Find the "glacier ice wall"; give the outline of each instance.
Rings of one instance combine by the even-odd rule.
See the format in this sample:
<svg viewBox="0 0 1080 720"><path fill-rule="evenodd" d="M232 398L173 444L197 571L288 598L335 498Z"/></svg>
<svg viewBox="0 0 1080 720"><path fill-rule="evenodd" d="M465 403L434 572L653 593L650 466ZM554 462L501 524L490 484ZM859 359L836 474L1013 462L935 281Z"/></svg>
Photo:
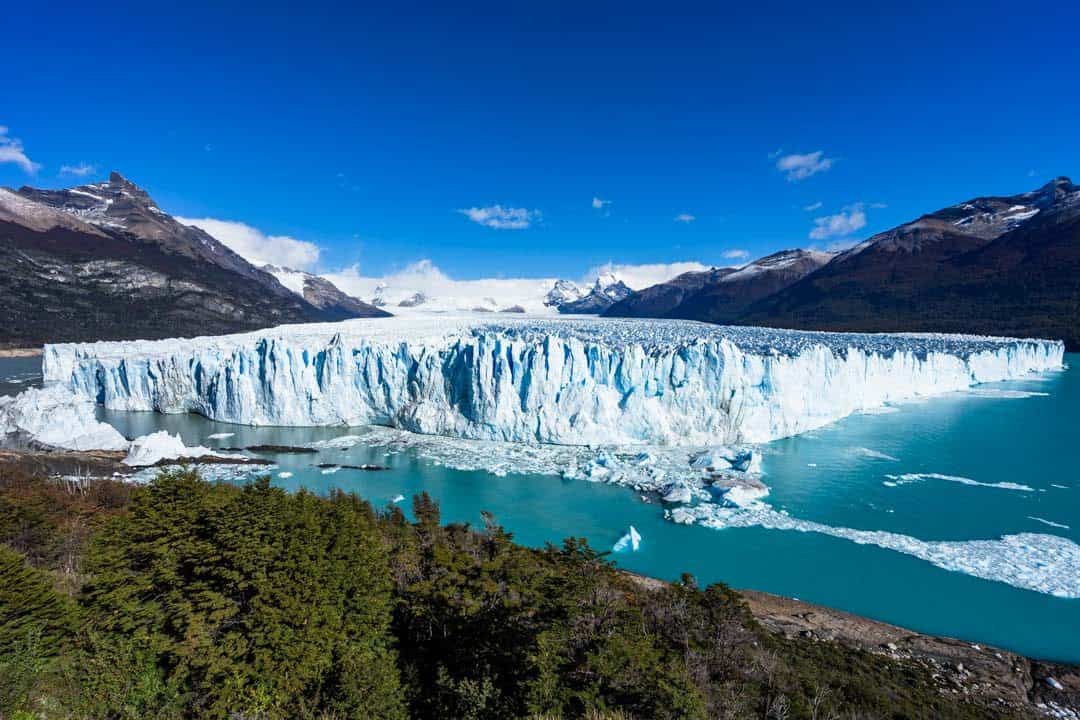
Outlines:
<svg viewBox="0 0 1080 720"><path fill-rule="evenodd" d="M172 413L195 412L215 420L254 425L312 426L376 424L417 432L474 439L566 444L634 444L701 445L767 441L803 432L884 403L1062 367L1064 347L1060 342L938 335L862 335L711 326L684 321L445 317L361 319L331 324L285 326L247 334L192 339L47 345L42 369L47 383L61 383L111 409Z"/></svg>

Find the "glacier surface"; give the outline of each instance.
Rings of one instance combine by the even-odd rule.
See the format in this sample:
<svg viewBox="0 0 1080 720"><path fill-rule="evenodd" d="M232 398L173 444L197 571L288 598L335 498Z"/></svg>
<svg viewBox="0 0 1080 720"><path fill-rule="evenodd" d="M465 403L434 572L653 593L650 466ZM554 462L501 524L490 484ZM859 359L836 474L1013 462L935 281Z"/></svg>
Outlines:
<svg viewBox="0 0 1080 720"><path fill-rule="evenodd" d="M354 320L337 323L285 326L246 334L188 339L47 345L43 362L45 383L65 385L79 396L118 411L196 412L214 420L253 425L312 426L376 424L420 433L483 440L580 445L722 445L763 442L804 432L885 403L956 390L1062 367L1064 347L1061 342L926 334L846 334L714 326L688 321L514 318L492 320L489 316L429 316Z"/></svg>

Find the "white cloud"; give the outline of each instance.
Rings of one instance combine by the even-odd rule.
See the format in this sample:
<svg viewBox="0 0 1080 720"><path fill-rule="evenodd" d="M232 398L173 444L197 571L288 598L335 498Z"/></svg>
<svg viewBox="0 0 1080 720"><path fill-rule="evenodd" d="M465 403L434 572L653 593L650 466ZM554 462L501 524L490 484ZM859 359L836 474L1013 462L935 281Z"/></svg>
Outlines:
<svg viewBox="0 0 1080 720"><path fill-rule="evenodd" d="M836 159L825 157L823 151L819 150L815 152L804 154L791 154L780 157L776 162L776 168L785 174L788 182L794 182L806 179L820 172L828 171L832 166Z"/></svg>
<svg viewBox="0 0 1080 720"><path fill-rule="evenodd" d="M674 222L685 223L690 223L696 220L696 218L694 215L687 213L681 213L674 218Z"/></svg>
<svg viewBox="0 0 1080 720"><path fill-rule="evenodd" d="M365 276L356 265L322 275L346 293L367 301L372 300L377 290L386 303L387 310L395 313L422 312L426 310L469 310L479 307L499 309L518 305L532 313L553 313L557 311L542 304L544 299L558 278L486 278L462 280L452 278L429 260L425 259L411 264L400 270L380 276ZM706 270L710 267L696 261L675 263L631 265L610 263L592 268L574 281L585 290L603 273L613 273L633 289L640 289L666 281L685 272ZM397 304L419 292L431 298L428 302L415 308L402 308Z"/></svg>
<svg viewBox="0 0 1080 720"><path fill-rule="evenodd" d="M726 259L736 260L748 258L750 254L746 249L731 249L722 253L722 257Z"/></svg>
<svg viewBox="0 0 1080 720"><path fill-rule="evenodd" d="M318 261L321 249L313 243L286 236L267 235L256 228L241 222L220 220L211 218L193 218L175 217L177 221L183 224L199 227L256 266L271 264L304 270L311 269Z"/></svg>
<svg viewBox="0 0 1080 720"><path fill-rule="evenodd" d="M85 177L97 172L96 166L82 162L76 165L64 165L60 167L60 175L70 175L80 177Z"/></svg>
<svg viewBox="0 0 1080 720"><path fill-rule="evenodd" d="M803 210L807 212L812 212L820 209L823 205L822 201L817 201L804 206L803 205Z"/></svg>
<svg viewBox="0 0 1080 720"><path fill-rule="evenodd" d="M522 208L504 207L497 204L486 207L476 207L461 209L457 211L476 223L495 229L506 229L517 230L529 228L532 223L541 220L541 211Z"/></svg>
<svg viewBox="0 0 1080 720"><path fill-rule="evenodd" d="M865 227L867 223L866 215L862 204L858 204L845 208L839 213L814 219L814 227L809 234L809 239L820 240L825 240L845 237Z"/></svg>
<svg viewBox="0 0 1080 720"><path fill-rule="evenodd" d="M595 195L592 200L591 204L594 209L601 210L605 208L606 206L611 205L612 201L602 199Z"/></svg>
<svg viewBox="0 0 1080 720"><path fill-rule="evenodd" d="M25 153L22 143L19 139L10 137L6 126L0 126L0 163L11 163L17 165L27 174L35 174L41 165L31 160Z"/></svg>

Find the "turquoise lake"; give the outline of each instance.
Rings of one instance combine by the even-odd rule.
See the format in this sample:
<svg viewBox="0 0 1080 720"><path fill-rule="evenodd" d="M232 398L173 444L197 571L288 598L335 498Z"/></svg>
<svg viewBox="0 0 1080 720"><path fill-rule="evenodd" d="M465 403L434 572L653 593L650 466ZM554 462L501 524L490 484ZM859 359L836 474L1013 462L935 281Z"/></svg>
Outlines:
<svg viewBox="0 0 1080 720"><path fill-rule="evenodd" d="M535 475L497 476L483 472L453 470L418 457L412 450L388 455L385 449L357 446L346 450L324 449L317 455L264 455L280 466L273 471L274 483L292 489L303 487L322 492L334 487L354 491L378 505L425 490L441 503L444 520L479 523L481 510L490 511L520 542L537 546L573 535L587 538L595 547L609 549L632 523L644 538L638 552L611 556L621 567L671 580L688 571L702 583L722 581L735 587L763 590L838 608L920 631L1003 647L1036 657L1080 663L1080 599L1065 599L943 569L903 553L815 533L754 527L717 530L665 521L662 508L621 487ZM1074 369L899 405L890 413L855 415L812 433L762 446L769 504L798 518L837 527L890 531L925 540L985 540L1018 533L1056 535L1080 542L1080 354L1065 357ZM212 422L200 417L100 411L100 416L131 437L162 429L180 433L188 445L239 446L258 444L299 445L350 433L344 428L252 428ZM315 463L386 465L383 471L342 470L324 475ZM931 477L903 484L887 476L921 473L969 479L984 486ZM12 366L0 360L0 374L7 376ZM232 437L210 440L214 433L234 433ZM1008 488L1025 485L1031 492Z"/></svg>

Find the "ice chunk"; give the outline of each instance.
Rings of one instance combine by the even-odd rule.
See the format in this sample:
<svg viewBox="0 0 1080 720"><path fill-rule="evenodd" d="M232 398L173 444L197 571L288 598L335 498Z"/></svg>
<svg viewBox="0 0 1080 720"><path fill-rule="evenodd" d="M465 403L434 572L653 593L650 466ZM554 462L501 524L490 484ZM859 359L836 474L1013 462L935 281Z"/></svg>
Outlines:
<svg viewBox="0 0 1080 720"><path fill-rule="evenodd" d="M0 445L15 448L85 450L126 450L129 443L114 427L96 420L93 400L76 395L67 387L55 385L41 389L28 389L14 397L0 397Z"/></svg>
<svg viewBox="0 0 1080 720"><path fill-rule="evenodd" d="M148 435L142 436L131 442L128 454L122 462L130 466L147 466L154 465L164 460L178 460L186 458L197 458L207 456L226 458L243 459L243 455L229 455L218 453L208 448L201 446L189 447L184 445L183 441L179 435L170 435L165 429Z"/></svg>
<svg viewBox="0 0 1080 720"><path fill-rule="evenodd" d="M726 490L723 497L726 502L738 507L749 507L753 504L758 502L769 494L768 487L753 487L738 485Z"/></svg>
<svg viewBox="0 0 1080 720"><path fill-rule="evenodd" d="M631 525L627 533L618 540L613 547L613 552L624 552L628 550L636 552L639 548L641 537L637 530Z"/></svg>
<svg viewBox="0 0 1080 720"><path fill-rule="evenodd" d="M672 483L666 490L662 498L665 503L684 504L691 502L693 495L691 488L684 484L680 483Z"/></svg>
<svg viewBox="0 0 1080 720"><path fill-rule="evenodd" d="M207 435L207 439L213 440L224 439L231 437L233 437L236 433L226 432Z"/></svg>

